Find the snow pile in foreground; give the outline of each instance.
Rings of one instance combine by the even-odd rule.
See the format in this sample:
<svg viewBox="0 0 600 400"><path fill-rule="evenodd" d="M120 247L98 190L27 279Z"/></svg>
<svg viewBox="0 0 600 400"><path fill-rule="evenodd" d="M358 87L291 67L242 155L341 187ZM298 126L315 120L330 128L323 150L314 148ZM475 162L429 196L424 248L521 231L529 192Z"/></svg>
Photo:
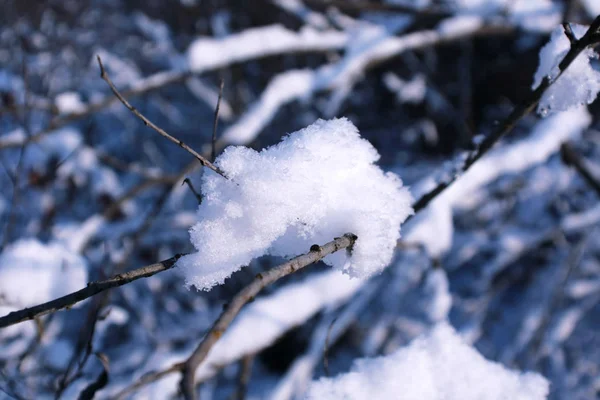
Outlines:
<svg viewBox="0 0 600 400"><path fill-rule="evenodd" d="M229 147L215 162L231 180L226 179L211 172L204 175L202 183L203 202L198 209L199 221L190 231L192 241L198 252L179 259L178 266L185 272L187 284L206 290L220 283L254 258L267 254L289 256L307 252L312 244L323 244L350 231L358 236L351 258L345 250L326 256L325 262L355 277L366 277L382 270L391 260L396 243L400 236L400 225L412 212L411 206L412 198L397 175L383 172L375 163L379 158L377 151L369 142L361 138L354 124L345 119L336 119L329 121L319 120L310 126L286 137L278 144L259 152L243 147Z"/></svg>
<svg viewBox="0 0 600 400"><path fill-rule="evenodd" d="M600 72L594 69L589 60L599 57L592 48L587 48L578 56L557 80L544 94L538 106L538 112L543 115L553 112L564 111L582 104L590 104L595 100L600 89ZM537 88L546 76L554 80L559 74L559 64L570 49L570 43L564 32L563 27L559 26L553 31L549 42L540 51L540 62L534 78L533 89ZM581 38L587 30L586 26L571 24L573 32L577 38Z"/></svg>
<svg viewBox="0 0 600 400"><path fill-rule="evenodd" d="M356 400L389 400L401 398L407 400L494 400L498 399L525 400L545 399L549 391L549 383L543 376L533 373L524 373L508 370L500 364L486 360L473 348L465 343L449 325L443 322L426 335L418 338L406 347L388 356L357 361L352 371L334 378L325 378L312 383L307 396L307 400L333 399Z"/></svg>
<svg viewBox="0 0 600 400"><path fill-rule="evenodd" d="M21 239L6 248L0 256L0 305L7 306L6 311L10 308L19 308L33 306L53 299L83 288L87 281L87 268L85 260L78 255L71 252L58 242L44 244L35 239Z"/></svg>

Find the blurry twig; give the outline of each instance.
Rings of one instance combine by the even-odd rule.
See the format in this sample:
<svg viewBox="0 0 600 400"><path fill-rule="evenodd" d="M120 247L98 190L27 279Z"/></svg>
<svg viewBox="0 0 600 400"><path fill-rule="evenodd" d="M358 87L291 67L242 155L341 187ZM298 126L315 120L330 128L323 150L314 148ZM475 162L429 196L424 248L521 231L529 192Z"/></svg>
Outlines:
<svg viewBox="0 0 600 400"><path fill-rule="evenodd" d="M81 392L79 396L79 400L89 400L93 399L96 393L107 385L109 381L109 361L106 355L102 353L94 353L102 365L102 371L95 381L91 383Z"/></svg>
<svg viewBox="0 0 600 400"><path fill-rule="evenodd" d="M211 161L214 162L216 157L216 149L217 133L218 121L220 106L222 98L223 91L224 85L224 79L220 79L219 92L217 103L215 109L212 137L211 148Z"/></svg>
<svg viewBox="0 0 600 400"><path fill-rule="evenodd" d="M225 178L227 178L223 172L217 167L212 164L209 160L204 157L180 140L174 137L161 128L157 126L149 120L127 101L115 87L103 66L100 56L97 56L97 60L101 71L101 78L106 81L114 95L136 116L143 121L145 125L150 127L164 137L183 148L191 154L204 166L212 170Z"/></svg>
<svg viewBox="0 0 600 400"><path fill-rule="evenodd" d="M248 355L243 358L240 363L240 369L238 381L238 385L236 391L232 397L232 400L245 400L247 392L248 385L251 377L252 372L252 368L254 360L255 355Z"/></svg>
<svg viewBox="0 0 600 400"><path fill-rule="evenodd" d="M564 143L561 147L561 156L565 164L574 167L577 171L589 185L590 187L594 189L600 197L600 177L596 177L592 172L581 155L580 155L573 149L569 143Z"/></svg>
<svg viewBox="0 0 600 400"><path fill-rule="evenodd" d="M148 373L144 375L138 380L129 386L128 386L119 392L113 397L118 400L126 398L130 394L142 387L157 381L170 374L181 371L183 367L184 363L177 363L165 369L158 371Z"/></svg>

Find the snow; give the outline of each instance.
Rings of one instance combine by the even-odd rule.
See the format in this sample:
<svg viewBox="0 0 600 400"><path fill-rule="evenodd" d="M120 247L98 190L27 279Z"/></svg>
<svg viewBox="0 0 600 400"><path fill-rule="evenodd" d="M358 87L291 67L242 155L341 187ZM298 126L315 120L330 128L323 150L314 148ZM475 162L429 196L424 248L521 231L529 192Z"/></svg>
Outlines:
<svg viewBox="0 0 600 400"><path fill-rule="evenodd" d="M441 34L449 36L454 35L458 35L468 33L481 28L484 24L483 18L479 16L475 15L461 15L453 18L449 18L441 22L438 26L438 30Z"/></svg>
<svg viewBox="0 0 600 400"><path fill-rule="evenodd" d="M545 161L558 152L561 145L565 141L578 139L591 122L591 116L585 107L578 107L567 111L555 114L539 123L527 138L519 140L510 145L494 149L470 168L467 172L435 199L406 226L404 240L408 242L423 245L432 257L441 257L451 248L453 240L453 209L467 208L482 199L485 186L504 174L517 174ZM412 190L416 198L437 185L437 180L426 178Z"/></svg>
<svg viewBox="0 0 600 400"><path fill-rule="evenodd" d="M419 73L410 80L406 81L397 76L396 74L389 72L384 75L383 81L387 88L396 93L396 97L399 103L418 104L424 101L427 91L427 84L425 76Z"/></svg>
<svg viewBox="0 0 600 400"><path fill-rule="evenodd" d="M537 88L546 76L552 80L558 78L544 94L538 106L538 112L543 115L553 112L563 111L581 104L589 104L594 101L600 89L600 72L594 69L590 62L591 59L597 58L597 53L592 48L587 48L575 59L564 73L559 76L560 70L558 66L570 48L570 43L561 25L552 32L550 40L540 51L540 62L534 77L533 89ZM587 27L575 24L571 24L573 32L578 39L586 33Z"/></svg>
<svg viewBox="0 0 600 400"><path fill-rule="evenodd" d="M60 94L56 96L55 100L55 104L60 114L68 114L83 113L86 109L85 103L84 105L79 94L74 92L66 92Z"/></svg>
<svg viewBox="0 0 600 400"><path fill-rule="evenodd" d="M594 18L599 15L600 15L600 3L596 0L582 0L581 2L590 17Z"/></svg>
<svg viewBox="0 0 600 400"><path fill-rule="evenodd" d="M275 116L281 105L298 98L307 97L311 92L311 87L313 83L313 76L311 71L307 70L294 70L276 76L262 94L260 99L255 102L251 107L235 124L225 131L223 138L226 142L235 145L240 145L251 142L256 135L256 132L260 132Z"/></svg>
<svg viewBox="0 0 600 400"><path fill-rule="evenodd" d="M523 373L507 369L500 364L486 360L477 350L464 342L451 326L445 323L440 323L429 332L413 341L407 346L387 356L356 361L351 372L332 378L325 378L313 383L310 388L306 399L383 400L397 399L400 392L403 400L498 400L502 399L523 400L532 400L545 399L549 392L549 382L540 375L533 373Z"/></svg>
<svg viewBox="0 0 600 400"><path fill-rule="evenodd" d="M358 236L351 257L342 251L325 257L324 262L355 277L368 277L380 271L389 264L400 235L400 224L412 213L411 196L397 175L384 172L374 164L380 157L373 146L361 137L352 123L345 119L335 119L329 121L319 120L310 126L286 137L278 144L259 152L243 147L229 147L215 162L230 179L226 180L217 174L208 173L203 177L202 188L204 199L198 210L198 222L190 231L191 240L198 252L179 259L178 265L184 272L187 284L206 290L218 284L255 258L267 254L289 256L305 253L314 243L322 244L351 231Z"/></svg>
<svg viewBox="0 0 600 400"><path fill-rule="evenodd" d="M477 18L467 18L469 24L461 25L466 19L460 16L447 18L435 29L418 31L397 37L382 27L364 23L347 35L347 51L339 61L323 65L315 70L302 69L290 70L274 76L257 101L231 126L224 131L222 138L228 143L235 144L248 143L259 135L262 130L268 125L281 107L286 104L298 99L306 99L318 92L339 90L348 93L369 67L383 62L407 51L424 48L439 43L469 36L481 28ZM213 67L211 59L206 57L200 50L194 50L198 55L198 68L202 69L209 65Z"/></svg>
<svg viewBox="0 0 600 400"><path fill-rule="evenodd" d="M6 248L0 256L0 304L19 308L33 306L54 299L83 288L87 281L87 265L83 258L71 252L61 244L56 242L44 244L36 239L21 239Z"/></svg>
<svg viewBox="0 0 600 400"><path fill-rule="evenodd" d="M272 25L263 27L248 29L240 33L230 35L221 39L205 38L198 39L191 44L188 50L188 63L191 70L197 73L210 69L215 69L236 62L240 62L261 56L267 56L284 52L333 49L343 47L349 38L346 33L334 31L318 31L307 26L298 32L291 31L280 25Z"/></svg>

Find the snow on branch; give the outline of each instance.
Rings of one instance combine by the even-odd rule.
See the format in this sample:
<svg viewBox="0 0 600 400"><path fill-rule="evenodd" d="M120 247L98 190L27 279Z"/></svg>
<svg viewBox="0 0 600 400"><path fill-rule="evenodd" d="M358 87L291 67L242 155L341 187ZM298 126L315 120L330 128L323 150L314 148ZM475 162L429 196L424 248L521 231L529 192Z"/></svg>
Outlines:
<svg viewBox="0 0 600 400"><path fill-rule="evenodd" d="M307 400L353 400L396 399L400 393L403 400L498 400L502 399L525 400L544 400L549 392L549 382L537 373L521 373L507 369L500 364L486 360L475 349L464 342L451 326L443 323L435 327L427 334L417 338L407 346L389 355L372 359L364 359L356 361L351 372L332 378L325 378L313 383L309 389Z"/></svg>
<svg viewBox="0 0 600 400"><path fill-rule="evenodd" d="M198 210L198 222L191 230L191 240L198 252L180 258L178 265L184 272L187 284L206 290L223 283L225 279L255 258L267 254L282 256L297 255L312 245L351 231L358 236L352 255L339 253L325 258L324 262L355 277L367 277L385 268L391 260L400 232L400 225L412 212L410 205L412 199L399 177L391 173L386 174L374 164L380 156L372 145L360 137L356 127L345 118L328 121L319 120L312 125L283 139L281 143L259 152L243 147L230 147L216 160L216 164L231 180L224 180L214 174L204 174L202 184L203 201Z"/></svg>
<svg viewBox="0 0 600 400"><path fill-rule="evenodd" d="M320 52L341 49L347 45L349 38L348 33L331 30L320 31L307 27L297 32L288 29L278 24L245 30L222 38L200 38L193 42L187 50L188 69L161 71L147 77L136 80L122 92L124 98L143 95L169 85L185 81L197 74L225 67L232 64L280 54L306 52ZM58 109L65 112L53 118L47 127L33 134L27 139L23 137L0 137L0 149L19 147L26 143L35 143L44 136L63 126L96 113L114 104L118 99L111 95L87 104L73 98L69 92L70 100L60 95L56 98L57 106L68 105Z"/></svg>
<svg viewBox="0 0 600 400"><path fill-rule="evenodd" d="M551 90L554 85L576 60L592 46L600 43L600 15L579 39L573 36L570 25L566 24L563 27L563 34L567 36L569 44L568 51L559 53L557 66L555 72L544 77L527 99L513 109L510 115L489 135L485 137L481 143L477 144L476 148L468 154L458 171L449 179L441 182L433 189L419 198L413 206L416 212L428 206L430 202L452 185L462 174L466 172L482 157L504 136L513 130L516 125L524 116L529 114L543 99L546 93ZM580 95L570 99L570 105L581 101Z"/></svg>
<svg viewBox="0 0 600 400"><path fill-rule="evenodd" d="M575 24L567 24L556 28L552 33L550 40L540 51L540 62L534 78L533 90L541 84L543 79L547 77L555 82L543 95L538 106L538 112L543 115L553 112L563 111L581 104L590 104L595 100L600 89L600 73L591 65L590 60L598 58L598 54L592 48L586 47L572 62L568 69L563 72L559 65L572 46L576 46L579 40L586 34L588 27Z"/></svg>
<svg viewBox="0 0 600 400"><path fill-rule="evenodd" d="M438 257L447 251L451 244L453 232L452 221L452 213L454 209L471 207L484 197L482 190L485 186L504 174L516 174L547 161L550 157L559 152L562 142L579 138L581 134L591 123L591 116L584 106L553 115L537 124L529 136L504 147L494 149L478 162L458 180L435 198L427 208L422 210L417 217L406 224L405 241L422 244L432 256ZM413 193L431 193L432 188L438 185L431 176L413 187Z"/></svg>
<svg viewBox="0 0 600 400"><path fill-rule="evenodd" d="M514 26L491 24L485 25L482 19L471 16L469 25L452 24L452 21L464 22L463 17L453 17L447 19L436 29L414 32L399 37L391 36L384 28L373 26L363 27L353 34L348 50L342 59L335 63L325 65L315 70L290 70L274 77L263 92L261 96L237 122L224 131L222 138L228 143L235 144L248 143L256 137L271 121L282 106L295 100L307 98L320 91L330 91L345 87L351 88L366 70L407 51L420 49L484 33L506 33L514 30Z"/></svg>
<svg viewBox="0 0 600 400"><path fill-rule="evenodd" d="M221 39L205 38L198 39L191 44L188 50L188 61L190 70L196 73L217 69L231 64L267 56L285 53L332 50L342 48L346 45L349 38L347 33L332 30L326 31L318 31L309 27L304 27L298 32L291 31L280 25L270 25L270 26L248 29L237 34L227 36Z"/></svg>

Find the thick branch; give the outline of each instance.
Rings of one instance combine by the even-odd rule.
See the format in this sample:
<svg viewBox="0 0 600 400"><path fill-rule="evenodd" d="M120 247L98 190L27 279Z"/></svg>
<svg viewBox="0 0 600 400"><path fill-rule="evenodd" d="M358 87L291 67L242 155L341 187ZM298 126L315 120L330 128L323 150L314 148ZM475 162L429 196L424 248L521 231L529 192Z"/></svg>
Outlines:
<svg viewBox="0 0 600 400"><path fill-rule="evenodd" d="M42 304L32 307L12 312L5 316L0 318L0 328L4 328L14 324L29 320L66 308L70 307L77 303L104 291L127 284L138 279L149 277L158 273L172 268L176 262L182 255L177 255L169 259L150 265L127 272L119 274L107 280L88 283L87 287L75 292Z"/></svg>
<svg viewBox="0 0 600 400"><path fill-rule="evenodd" d="M211 349L230 325L245 304L252 300L262 289L278 280L320 260L326 256L344 248L351 249L357 237L353 234L349 233L322 246L313 245L308 253L297 257L279 266L260 274L247 286L235 296L191 355L185 362L182 371L181 390L185 398L189 400L196 399L194 372L206 357Z"/></svg>
<svg viewBox="0 0 600 400"><path fill-rule="evenodd" d="M435 198L457 180L460 175L469 170L471 166L489 151L503 136L512 131L518 122L532 111L538 104L544 93L563 73L577 57L588 47L596 44L600 42L599 32L600 28L600 17L599 15L583 37L572 44L570 49L559 65L559 75L553 79L545 77L541 84L532 92L529 98L520 105L516 107L503 123L478 146L473 151L469 153L459 172L453 176L450 180L439 183L436 187L416 201L413 206L415 214L426 207ZM565 34L568 38L570 29L566 29Z"/></svg>
<svg viewBox="0 0 600 400"><path fill-rule="evenodd" d="M116 88L108 75L102 63L100 56L97 56L98 63L101 71L101 78L106 81L114 95L136 116L143 121L145 125L150 127L164 137L183 148L191 154L197 159L198 159L203 166L207 167L220 175L227 178L224 173L207 159L194 150L182 141L174 137L161 128L156 125L149 120L127 101Z"/></svg>

